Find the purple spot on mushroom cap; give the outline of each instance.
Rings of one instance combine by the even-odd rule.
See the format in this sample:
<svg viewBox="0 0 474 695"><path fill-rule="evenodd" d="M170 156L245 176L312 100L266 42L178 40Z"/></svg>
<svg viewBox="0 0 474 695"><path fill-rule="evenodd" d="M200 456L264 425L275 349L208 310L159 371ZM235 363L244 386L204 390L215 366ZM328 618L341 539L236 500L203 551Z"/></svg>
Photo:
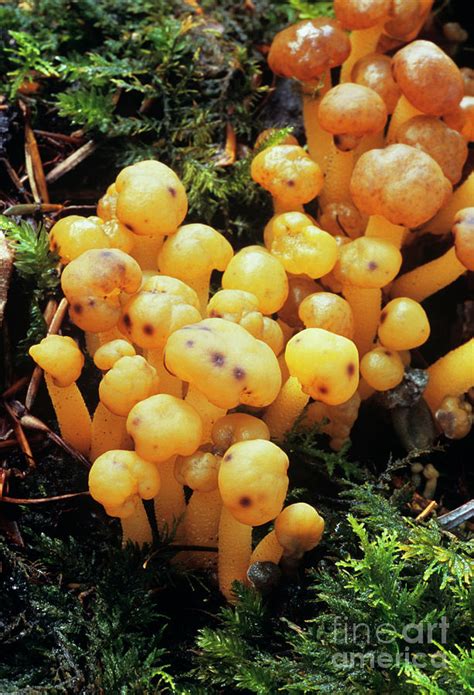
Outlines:
<svg viewBox="0 0 474 695"><path fill-rule="evenodd" d="M239 503L242 507L247 507L251 506L252 502L250 498L248 496L244 496L240 498Z"/></svg>
<svg viewBox="0 0 474 695"><path fill-rule="evenodd" d="M213 364L220 367L224 366L225 362L225 357L222 353L216 352L215 352L211 354L211 360Z"/></svg>
<svg viewBox="0 0 474 695"><path fill-rule="evenodd" d="M243 368L239 367L235 367L233 370L233 374L234 376L237 380L241 380L245 378L246 374L245 370Z"/></svg>
<svg viewBox="0 0 474 695"><path fill-rule="evenodd" d="M372 271L378 268L378 264L374 261L370 261L368 264L368 269Z"/></svg>

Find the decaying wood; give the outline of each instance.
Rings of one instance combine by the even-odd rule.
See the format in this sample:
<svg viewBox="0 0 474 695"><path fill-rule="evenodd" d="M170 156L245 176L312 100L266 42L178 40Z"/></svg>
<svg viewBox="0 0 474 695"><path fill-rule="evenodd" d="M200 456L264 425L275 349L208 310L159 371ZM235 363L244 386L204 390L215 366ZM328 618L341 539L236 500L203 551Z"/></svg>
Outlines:
<svg viewBox="0 0 474 695"><path fill-rule="evenodd" d="M13 265L13 253L6 240L4 233L0 230L0 328L2 326L5 307L8 295L8 292Z"/></svg>
<svg viewBox="0 0 474 695"><path fill-rule="evenodd" d="M98 146L94 141L90 140L78 149L50 171L47 175L46 178L47 183L52 183L71 171L96 150Z"/></svg>

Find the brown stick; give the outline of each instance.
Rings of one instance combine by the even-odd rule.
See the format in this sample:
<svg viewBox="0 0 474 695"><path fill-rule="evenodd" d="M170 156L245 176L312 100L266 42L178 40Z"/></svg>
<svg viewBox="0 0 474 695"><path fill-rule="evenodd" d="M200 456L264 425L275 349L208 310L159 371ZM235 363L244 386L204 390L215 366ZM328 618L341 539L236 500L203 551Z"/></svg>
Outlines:
<svg viewBox="0 0 474 695"><path fill-rule="evenodd" d="M63 210L64 206L60 204L45 204L34 203L30 204L22 204L11 206L2 213L6 216L21 215L33 215L39 213L45 213L60 212Z"/></svg>
<svg viewBox="0 0 474 695"><path fill-rule="evenodd" d="M30 185L35 201L39 203L43 202L48 203L50 202L48 190L38 145L33 131L30 124L30 116L29 109L25 103L20 100L20 107L23 113L25 120L25 161Z"/></svg>
<svg viewBox="0 0 474 695"><path fill-rule="evenodd" d="M71 171L79 164L94 152L98 146L94 141L90 140L79 148L49 172L46 177L46 180L49 184L54 182L67 173Z"/></svg>
<svg viewBox="0 0 474 695"><path fill-rule="evenodd" d="M415 520L417 522L421 521L427 517L434 511L435 511L438 506L438 503L434 500L432 500L421 513L419 513Z"/></svg>
<svg viewBox="0 0 474 695"><path fill-rule="evenodd" d="M36 467L36 464L30 446L17 415L11 406L7 401L4 401L4 406L10 416L13 426L16 438L21 449L27 460L28 467L32 469Z"/></svg>
<svg viewBox="0 0 474 695"><path fill-rule="evenodd" d="M56 496L52 496L50 497L33 499L29 498L14 498L6 496L1 497L0 501L13 504L38 504L68 499L80 496L90 496L90 493L88 491L83 491L85 492L72 493Z"/></svg>
<svg viewBox="0 0 474 695"><path fill-rule="evenodd" d="M34 132L37 135L49 138L54 140L58 140L73 144L80 144L83 138L73 136L60 133L55 133L43 130L35 129Z"/></svg>
<svg viewBox="0 0 474 695"><path fill-rule="evenodd" d="M4 399L8 399L15 395L19 391L24 387L28 381L27 377L22 377L4 391L1 397Z"/></svg>
<svg viewBox="0 0 474 695"><path fill-rule="evenodd" d="M26 200L31 200L32 196L31 193L26 190L21 180L16 172L7 159L2 157L0 160L4 164L8 174L13 183L17 189L19 194Z"/></svg>

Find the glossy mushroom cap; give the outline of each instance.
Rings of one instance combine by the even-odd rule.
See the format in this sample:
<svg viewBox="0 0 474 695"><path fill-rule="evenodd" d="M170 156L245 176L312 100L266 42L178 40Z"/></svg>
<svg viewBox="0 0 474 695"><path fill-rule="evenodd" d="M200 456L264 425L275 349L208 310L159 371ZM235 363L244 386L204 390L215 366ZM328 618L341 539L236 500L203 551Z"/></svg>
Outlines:
<svg viewBox="0 0 474 695"><path fill-rule="evenodd" d="M112 183L107 189L106 193L99 199L97 207L97 216L101 218L104 222L116 218L116 211L118 194L116 188L115 183Z"/></svg>
<svg viewBox="0 0 474 695"><path fill-rule="evenodd" d="M288 555L299 557L304 553L316 547L320 541L323 533L325 524L324 520L318 513L315 508L306 503L300 502L285 507L275 520L275 531L277 539Z"/></svg>
<svg viewBox="0 0 474 695"><path fill-rule="evenodd" d="M418 40L409 44L396 53L393 59L393 68L395 80L410 103L426 115L440 116L454 110L459 105L464 93L463 81L459 70L455 63L437 46L429 41Z"/></svg>
<svg viewBox="0 0 474 695"><path fill-rule="evenodd" d="M364 233L366 222L360 213L354 205L347 202L335 202L327 205L322 212L318 221L320 227L334 236L345 234L352 239L360 236Z"/></svg>
<svg viewBox="0 0 474 695"><path fill-rule="evenodd" d="M281 375L277 360L270 347L255 338L239 325L222 319L206 319L198 323L184 327L174 332L168 340L165 351L165 363L168 370L183 380L193 385L205 395L211 403L222 408L233 408L242 403L257 407L263 407L275 400L281 386Z"/></svg>
<svg viewBox="0 0 474 695"><path fill-rule="evenodd" d="M105 250L96 249L87 251L67 265L62 274L61 283L63 291L70 304L70 316L72 321L83 330L93 332L107 331L116 325L120 317L121 310L119 298L121 291L132 294L139 289L142 277L140 266L132 257L117 249L109 249Z"/></svg>
<svg viewBox="0 0 474 695"><path fill-rule="evenodd" d="M388 17L391 8L392 0L334 0L334 9L337 19L345 29L352 30L356 30L367 29L383 22Z"/></svg>
<svg viewBox="0 0 474 695"><path fill-rule="evenodd" d="M212 453L200 450L189 456L178 456L175 463L174 472L175 478L179 483L199 492L210 492L217 489L218 485L218 474L220 463L220 459Z"/></svg>
<svg viewBox="0 0 474 695"><path fill-rule="evenodd" d="M387 110L383 99L373 90L365 86L348 82L334 87L325 94L321 101L318 114L321 127L325 130L333 134L336 146L343 151L348 151L354 149L362 137L382 131L387 119Z"/></svg>
<svg viewBox="0 0 474 695"><path fill-rule="evenodd" d="M398 353L385 347L378 347L366 353L362 358L360 365L360 371L362 376L370 387L378 391L385 391L396 387L402 380L404 376L404 365Z"/></svg>
<svg viewBox="0 0 474 695"><path fill-rule="evenodd" d="M154 349L163 348L170 334L174 331L183 326L200 320L199 302L196 293L182 281L172 277L154 275L146 280L138 293L131 297L124 307L122 316L119 323L119 328L123 334L128 336L134 343L145 349Z"/></svg>
<svg viewBox="0 0 474 695"><path fill-rule="evenodd" d="M338 295L330 292L318 292L307 297L301 302L298 313L306 328L320 328L347 338L352 339L354 331L354 321L351 307L347 301Z"/></svg>
<svg viewBox="0 0 474 695"><path fill-rule="evenodd" d="M47 373L51 376L55 384L60 387L66 387L72 385L80 376L84 363L84 356L75 342L72 338L64 336L51 335L43 338L39 344L34 345L29 349L29 353L33 360Z"/></svg>
<svg viewBox="0 0 474 695"><path fill-rule="evenodd" d="M323 174L318 164L311 159L309 155L302 147L293 145L278 145L264 150L255 156L251 165L251 177L282 204L289 207L298 206L313 200L319 193L323 187L324 179Z"/></svg>
<svg viewBox="0 0 474 695"><path fill-rule="evenodd" d="M338 253L338 248L334 237L322 230L313 223L308 223L306 215L296 212L290 212L279 215L279 220L273 224L273 239L270 249L272 255L279 259L287 272L295 274L304 274L312 278L319 278L331 271L337 261Z"/></svg>
<svg viewBox="0 0 474 695"><path fill-rule="evenodd" d="M121 357L104 376L99 386L99 397L104 406L114 414L125 418L135 404L158 392L159 381L155 369L140 355Z"/></svg>
<svg viewBox="0 0 474 695"><path fill-rule="evenodd" d="M266 248L270 251L274 236L275 232L279 227L283 227L284 230L286 226L285 220L288 219L283 216L288 213L279 213L272 216L272 217L265 226L264 231L264 243ZM298 214L305 217L309 225L310 224L315 224L316 220L310 215L305 213L299 212Z"/></svg>
<svg viewBox="0 0 474 695"><path fill-rule="evenodd" d="M392 60L388 55L377 53L371 53L358 60L353 67L351 75L351 79L355 83L369 88L376 92L383 100L388 114L393 113L401 93L400 89L394 79L392 73Z"/></svg>
<svg viewBox="0 0 474 695"><path fill-rule="evenodd" d="M105 371L110 370L120 358L127 356L131 357L135 355L136 353L135 349L131 343L122 339L117 339L107 342L99 347L94 354L94 363L98 369Z"/></svg>
<svg viewBox="0 0 474 695"><path fill-rule="evenodd" d="M303 391L315 399L331 405L339 405L349 400L356 391L359 380L359 358L357 348L351 340L319 328L308 328L293 336L288 343L285 352L285 358L291 375L296 377L302 386Z"/></svg>
<svg viewBox="0 0 474 695"><path fill-rule="evenodd" d="M452 187L439 165L426 153L404 144L395 144L382 149L374 149L363 154L356 163L351 180L350 189L354 203L362 213L370 215L382 215L392 223L410 228L418 227L435 215L444 204L451 193Z"/></svg>
<svg viewBox="0 0 474 695"><path fill-rule="evenodd" d="M138 235L163 237L174 233L186 216L188 204L185 189L176 174L168 167L162 163L154 160L145 160L127 167L121 171L116 180L117 201L116 212L117 217L129 230Z"/></svg>
<svg viewBox="0 0 474 695"><path fill-rule="evenodd" d="M319 285L313 280L304 276L295 276L289 278L289 291L287 299L285 303L278 313L278 317L284 321L289 326L295 328L302 328L302 323L298 315L298 311L301 304L305 298L321 289Z"/></svg>
<svg viewBox="0 0 474 695"><path fill-rule="evenodd" d="M196 410L187 402L167 394L159 394L150 397L136 404L129 413L127 420L127 431L134 441L136 452L146 460L156 463L163 462L177 454L185 456L193 454L198 448L202 439L202 421Z"/></svg>
<svg viewBox="0 0 474 695"><path fill-rule="evenodd" d="M399 250L391 242L381 239L366 236L360 237L341 247L339 259L333 271L334 278L345 285L363 288L371 288L375 289L384 287L396 277L400 269L402 261L402 256Z"/></svg>
<svg viewBox="0 0 474 695"><path fill-rule="evenodd" d="M430 334L430 325L425 310L417 301L407 297L399 297L390 301L384 308L381 314L378 335L381 342L384 346L393 350L409 350L420 346L426 342Z"/></svg>
<svg viewBox="0 0 474 695"><path fill-rule="evenodd" d="M224 236L208 225L200 224L188 224L179 228L177 232L166 240L159 255L158 266L162 273L186 281L208 276L215 269L224 271L233 255L233 250L231 245Z"/></svg>
<svg viewBox="0 0 474 695"><path fill-rule="evenodd" d="M401 40L411 35L419 27L420 23L423 19L424 13L420 0L392 0L390 11L390 19L384 24L384 33L394 38Z"/></svg>
<svg viewBox="0 0 474 695"><path fill-rule="evenodd" d="M76 215L72 215L63 218L54 224L49 233L50 243L51 250L58 252L61 262L66 264L86 251L92 249L101 249L109 247L109 241L104 231L103 222L99 217L92 217L88 218Z"/></svg>
<svg viewBox="0 0 474 695"><path fill-rule="evenodd" d="M219 318L239 324L256 337L263 331L263 316L259 308L259 303L257 297L250 292L234 289L225 289L219 291L213 295L208 304L207 309L207 314L209 318Z"/></svg>
<svg viewBox="0 0 474 695"><path fill-rule="evenodd" d="M455 241L455 252L458 259L469 271L474 271L474 207L462 209L456 214L452 230Z"/></svg>
<svg viewBox="0 0 474 695"><path fill-rule="evenodd" d="M141 499L151 499L157 495L160 488L160 478L157 466L141 458L136 452L120 450L111 450L98 457L93 464L89 473L89 488L92 497L104 506L107 514L125 519L133 515Z"/></svg>
<svg viewBox="0 0 474 695"><path fill-rule="evenodd" d="M331 68L341 65L350 54L350 42L348 37L337 22L324 18L312 20L305 20L291 26L277 33L272 43L268 57L269 66L274 73L283 77L292 77L304 82L312 82L318 79Z"/></svg>
<svg viewBox="0 0 474 695"><path fill-rule="evenodd" d="M260 311L264 314L271 314L279 310L284 303L288 295L288 279L282 263L264 248L255 245L246 247L237 253L231 260L222 277L222 288L227 289L241 289L252 293L258 298Z"/></svg>
<svg viewBox="0 0 474 695"><path fill-rule="evenodd" d="M219 487L224 505L237 520L246 525L257 526L268 522L275 518L281 510L287 493L288 483L287 471L289 463L288 456L277 446L268 440L250 440L236 443L229 448L222 460L218 475Z"/></svg>
<svg viewBox="0 0 474 695"><path fill-rule="evenodd" d="M464 165L468 155L467 143L461 134L450 128L442 121L435 117L427 116L416 116L402 124L397 130L396 139L398 143L402 143L416 148L428 154L438 163L446 177L455 185L461 178Z"/></svg>
<svg viewBox="0 0 474 695"><path fill-rule="evenodd" d="M245 441L257 439L270 440L270 432L268 426L263 420L245 413L230 413L217 420L212 429L212 440L216 447L223 453L232 445L240 441Z"/></svg>

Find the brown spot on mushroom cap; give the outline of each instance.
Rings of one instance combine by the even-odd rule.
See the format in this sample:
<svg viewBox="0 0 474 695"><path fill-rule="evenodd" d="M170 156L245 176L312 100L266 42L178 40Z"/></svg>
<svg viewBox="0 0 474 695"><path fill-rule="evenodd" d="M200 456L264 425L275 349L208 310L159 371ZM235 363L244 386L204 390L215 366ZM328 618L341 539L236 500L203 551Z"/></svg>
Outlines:
<svg viewBox="0 0 474 695"><path fill-rule="evenodd" d="M379 24L388 18L391 7L392 0L371 0L368 2L365 0L334 0L334 10L337 18L344 28L351 30L367 29Z"/></svg>
<svg viewBox="0 0 474 695"><path fill-rule="evenodd" d="M319 385L318 390L321 394L326 394L330 391L329 390L326 386L320 386Z"/></svg>
<svg viewBox="0 0 474 695"><path fill-rule="evenodd" d="M355 366L353 363L349 363L347 366L347 372L349 377L352 377L355 373Z"/></svg>
<svg viewBox="0 0 474 695"><path fill-rule="evenodd" d="M370 271L373 271L377 269L378 268L378 264L374 261L370 261L367 266Z"/></svg>
<svg viewBox="0 0 474 695"><path fill-rule="evenodd" d="M345 83L336 86L327 92L321 101L318 114L321 127L334 135L345 136L350 135L356 138L381 131L384 127L387 119L387 111L383 99L373 90L363 85L351 83ZM345 149L350 149L350 145L341 147ZM353 141L353 147L357 145L357 141Z"/></svg>
<svg viewBox="0 0 474 695"><path fill-rule="evenodd" d="M193 340L187 340L185 344L185 345L187 345L185 346L190 348L194 346L194 344L195 344Z"/></svg>
<svg viewBox="0 0 474 695"><path fill-rule="evenodd" d="M173 187L169 186L167 190L171 195L172 197L176 197L177 193L176 189Z"/></svg>
<svg viewBox="0 0 474 695"><path fill-rule="evenodd" d="M274 39L268 57L269 66L275 74L286 77L292 77L304 82L314 81L331 68L342 64L350 54L350 40L337 21L324 19L305 20L291 26L278 33Z"/></svg>
<svg viewBox="0 0 474 695"><path fill-rule="evenodd" d="M128 328L130 328L132 324L132 322L129 314L127 313L126 312L123 316L122 320L124 325Z"/></svg>
<svg viewBox="0 0 474 695"><path fill-rule="evenodd" d="M83 311L83 307L80 303L76 303L72 305L72 310L77 313L81 313Z"/></svg>
<svg viewBox="0 0 474 695"><path fill-rule="evenodd" d="M252 503L251 499L249 497L245 496L244 496L240 498L239 501L240 506L245 507L250 507Z"/></svg>
<svg viewBox="0 0 474 695"><path fill-rule="evenodd" d="M154 328L152 324L148 323L147 323L143 325L142 330L144 334L149 335L153 335L154 332Z"/></svg>
<svg viewBox="0 0 474 695"><path fill-rule="evenodd" d="M441 49L432 42L422 40L418 40L409 44L396 53L393 59L393 66L394 76L403 93L410 103L425 114L436 116L440 116L456 109L462 99L464 92L463 80L457 65Z"/></svg>

